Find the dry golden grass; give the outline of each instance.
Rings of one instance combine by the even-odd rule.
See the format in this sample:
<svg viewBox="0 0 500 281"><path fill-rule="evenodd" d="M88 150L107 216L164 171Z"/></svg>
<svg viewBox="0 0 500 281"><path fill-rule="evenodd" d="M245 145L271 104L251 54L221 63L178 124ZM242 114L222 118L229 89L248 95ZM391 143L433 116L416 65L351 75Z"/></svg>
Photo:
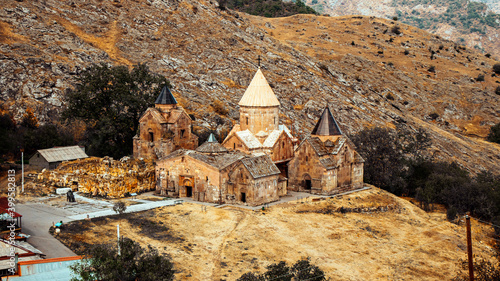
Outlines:
<svg viewBox="0 0 500 281"><path fill-rule="evenodd" d="M8 23L1 21L0 22L0 43L12 44L13 43L23 43L28 41L25 37L19 34L12 32L12 28L11 27Z"/></svg>
<svg viewBox="0 0 500 281"><path fill-rule="evenodd" d="M134 64L122 56L116 44L120 38L121 30L118 28L116 20L110 23L109 31L105 34L95 35L87 33L81 28L67 19L54 14L50 16L67 30L74 34L87 43L106 52L112 60L119 64L122 64L130 66Z"/></svg>
<svg viewBox="0 0 500 281"><path fill-rule="evenodd" d="M62 241L81 240L91 243L111 242L115 240L116 223L120 224L122 234L139 242L144 246L150 245L171 256L178 271L177 276L178 280L235 280L244 273L250 271L262 272L269 264L283 260L290 263L304 257L311 257L313 263L323 269L332 280L388 280L393 279L418 280L447 280L456 274L458 260L466 257L466 246L465 227L446 222L444 213L426 213L411 203L379 189L372 189L322 201L301 200L274 206L261 213L234 207L219 208L207 207L206 212L202 212L202 205L186 204L159 209L135 215L155 222L168 228L166 239L155 239L152 235L140 233L140 229L127 219L109 218L100 223L85 222L90 227L81 238L81 233L61 233ZM489 258L495 253L490 246L492 228L473 222L474 254ZM381 207L396 206L386 212L346 213L334 212L330 214L316 213L322 210L340 208Z"/></svg>

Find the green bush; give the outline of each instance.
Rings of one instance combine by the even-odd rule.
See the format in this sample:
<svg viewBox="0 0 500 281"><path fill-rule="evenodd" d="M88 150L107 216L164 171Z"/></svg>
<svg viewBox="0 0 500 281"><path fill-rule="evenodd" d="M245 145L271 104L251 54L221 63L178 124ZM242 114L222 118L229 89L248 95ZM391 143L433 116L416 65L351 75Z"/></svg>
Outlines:
<svg viewBox="0 0 500 281"><path fill-rule="evenodd" d="M126 210L126 206L124 202L122 201L117 201L113 206L113 211L114 211L119 214L123 214Z"/></svg>

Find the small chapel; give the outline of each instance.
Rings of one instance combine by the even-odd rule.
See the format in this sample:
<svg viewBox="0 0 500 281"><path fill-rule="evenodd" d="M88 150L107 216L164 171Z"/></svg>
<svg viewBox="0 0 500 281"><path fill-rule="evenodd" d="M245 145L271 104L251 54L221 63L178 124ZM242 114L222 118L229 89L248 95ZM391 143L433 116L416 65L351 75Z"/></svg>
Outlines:
<svg viewBox="0 0 500 281"><path fill-rule="evenodd" d="M255 206L279 200L280 196L286 196L289 190L325 195L331 195L363 187L363 170L364 160L356 151L354 145L343 133L327 105L311 134L299 142L286 125L280 124L279 115L280 103L259 67L239 102L239 124L235 124L225 139L220 144L212 134L205 143L198 147L198 137L192 133L192 120L182 107L178 106L177 102L168 88L163 88L153 108L149 108L140 119L140 132L134 139L134 158L155 159L156 192L162 196L181 197L190 197L197 201L216 203L220 204L229 203Z"/></svg>
<svg viewBox="0 0 500 281"><path fill-rule="evenodd" d="M305 192L309 192L314 194L331 195L362 188L363 186L363 174L364 160L355 150L354 145L342 132L327 105L319 120L310 135L301 142L296 149L294 158L288 163L289 185L289 190Z"/></svg>
<svg viewBox="0 0 500 281"><path fill-rule="evenodd" d="M198 145L198 137L192 133L192 119L178 103L167 86L164 86L161 91L155 102L155 106L148 108L144 114L139 118L139 134L134 137L133 142L133 157L137 159L139 158L155 160L167 155L180 148L191 149L195 149Z"/></svg>

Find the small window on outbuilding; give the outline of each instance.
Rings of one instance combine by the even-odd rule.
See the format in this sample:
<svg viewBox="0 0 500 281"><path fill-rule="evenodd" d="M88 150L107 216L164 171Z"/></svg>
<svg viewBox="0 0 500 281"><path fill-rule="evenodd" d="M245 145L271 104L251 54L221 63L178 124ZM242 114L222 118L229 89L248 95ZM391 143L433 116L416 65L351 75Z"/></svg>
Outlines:
<svg viewBox="0 0 500 281"><path fill-rule="evenodd" d="M149 132L150 141L153 142L154 140L154 133L153 132Z"/></svg>
<svg viewBox="0 0 500 281"><path fill-rule="evenodd" d="M180 131L180 137L183 138L185 133L185 131L186 130L182 129Z"/></svg>
<svg viewBox="0 0 500 281"><path fill-rule="evenodd" d="M250 118L246 117L246 125L250 124L249 123L249 119Z"/></svg>

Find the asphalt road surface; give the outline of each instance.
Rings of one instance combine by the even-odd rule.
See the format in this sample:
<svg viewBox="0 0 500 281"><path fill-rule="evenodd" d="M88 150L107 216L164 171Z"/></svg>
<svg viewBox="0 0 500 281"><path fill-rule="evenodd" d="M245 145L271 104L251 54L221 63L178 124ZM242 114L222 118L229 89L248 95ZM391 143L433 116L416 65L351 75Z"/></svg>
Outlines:
<svg viewBox="0 0 500 281"><path fill-rule="evenodd" d="M26 204L16 204L16 212L17 212L23 215L22 220L22 232L32 236L26 241L31 244L45 254L47 258L51 258L75 256L76 254L52 236L48 231L53 222L65 221L66 216L73 215L65 210L46 205L31 203Z"/></svg>

